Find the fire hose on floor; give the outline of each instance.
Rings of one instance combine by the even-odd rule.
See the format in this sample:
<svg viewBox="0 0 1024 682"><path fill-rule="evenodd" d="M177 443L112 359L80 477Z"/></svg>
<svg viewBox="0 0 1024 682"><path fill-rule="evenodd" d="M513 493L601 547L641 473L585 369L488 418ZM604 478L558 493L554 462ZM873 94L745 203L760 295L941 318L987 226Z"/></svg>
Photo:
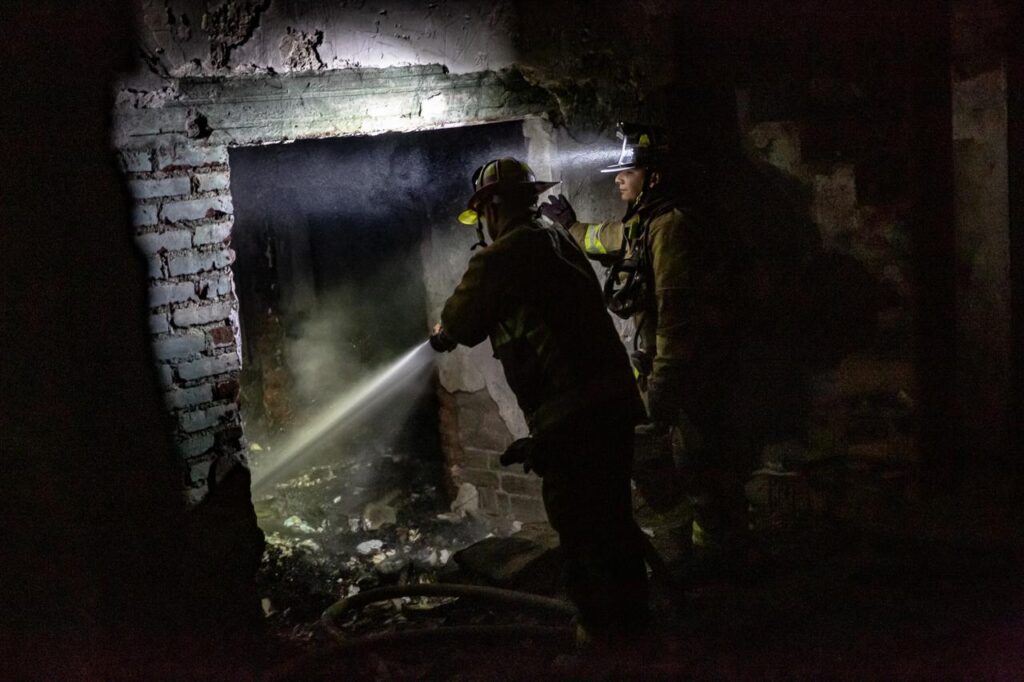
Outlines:
<svg viewBox="0 0 1024 682"><path fill-rule="evenodd" d="M347 644L352 643L337 625L342 615L379 601L409 597L458 597L563 616L567 620L577 614L575 607L561 600L528 593L476 585L462 585L433 583L420 585L407 585L379 588L358 593L335 602L321 616L321 624L336 639ZM464 634L475 632L485 633L491 630L497 632L563 631L568 629L537 626L473 626L384 634L410 636L420 632L420 637L428 638L432 636L444 637L443 633L454 634L456 630Z"/></svg>
<svg viewBox="0 0 1024 682"><path fill-rule="evenodd" d="M324 611L320 619L322 626L345 648L394 644L413 641L430 641L448 639L453 637L479 639L540 636L553 637L571 636L573 629L566 627L522 625L454 626L450 627L382 633L353 640L348 638L337 623L343 615L360 609L370 604L386 600L407 597L453 597L464 598L571 618L577 615L576 607L564 601L528 593L486 586L434 583L384 587L362 592L340 600ZM648 538L637 528L646 561L657 578L667 578L667 568Z"/></svg>
<svg viewBox="0 0 1024 682"><path fill-rule="evenodd" d="M564 641L567 646L572 642L574 629L568 626L544 626L523 624L458 626L381 633L350 640L336 624L343 615L380 601L406 597L454 597L471 599L504 606L509 606L571 619L578 611L570 604L560 600L516 591L484 586L452 584L419 584L414 585L383 587L359 593L336 602L321 615L321 624L346 650L442 641L454 639L479 641L484 640L506 640L511 637L520 638L541 638L553 642Z"/></svg>

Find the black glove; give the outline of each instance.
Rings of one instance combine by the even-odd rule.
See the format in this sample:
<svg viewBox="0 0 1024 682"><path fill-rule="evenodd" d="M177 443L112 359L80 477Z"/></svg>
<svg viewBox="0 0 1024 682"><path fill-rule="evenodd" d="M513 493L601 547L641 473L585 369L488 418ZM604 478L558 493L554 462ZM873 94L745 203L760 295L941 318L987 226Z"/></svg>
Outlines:
<svg viewBox="0 0 1024 682"><path fill-rule="evenodd" d="M636 382L640 390L646 392L648 389L648 379L653 370L653 358L646 351L640 350L630 353L630 360L635 372Z"/></svg>
<svg viewBox="0 0 1024 682"><path fill-rule="evenodd" d="M524 473L535 471L539 476L543 476L543 457L537 440L531 437L516 439L500 457L501 466L508 466L522 462Z"/></svg>
<svg viewBox="0 0 1024 682"><path fill-rule="evenodd" d="M453 350L457 347L458 343L446 334L440 324L436 324L429 338L430 345L436 352L449 352Z"/></svg>
<svg viewBox="0 0 1024 682"><path fill-rule="evenodd" d="M577 221L575 211L565 197L560 195L549 195L548 200L539 206L539 210L542 215L555 223L567 228Z"/></svg>
<svg viewBox="0 0 1024 682"><path fill-rule="evenodd" d="M630 353L630 359L633 366L639 376L645 377L649 377L653 370L653 359L648 352L642 350L638 350Z"/></svg>

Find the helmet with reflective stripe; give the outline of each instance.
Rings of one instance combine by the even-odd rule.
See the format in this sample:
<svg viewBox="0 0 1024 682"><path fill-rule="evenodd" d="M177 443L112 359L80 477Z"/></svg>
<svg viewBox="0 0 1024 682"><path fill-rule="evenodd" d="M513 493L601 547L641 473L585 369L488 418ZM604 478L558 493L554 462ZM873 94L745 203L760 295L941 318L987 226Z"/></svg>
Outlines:
<svg viewBox="0 0 1024 682"><path fill-rule="evenodd" d="M459 221L464 224L475 225L478 219L478 208L501 191L514 188L530 190L534 195L539 194L554 186L557 182L537 181L533 172L527 164L509 157L490 161L476 169L472 178L473 194L467 203L467 209L459 215Z"/></svg>
<svg viewBox="0 0 1024 682"><path fill-rule="evenodd" d="M617 124L616 137L622 141L622 145L618 162L600 170L604 173L617 173L621 171L636 168L649 168L658 166L664 162L668 154L668 146L664 143L664 130L656 126L622 122Z"/></svg>

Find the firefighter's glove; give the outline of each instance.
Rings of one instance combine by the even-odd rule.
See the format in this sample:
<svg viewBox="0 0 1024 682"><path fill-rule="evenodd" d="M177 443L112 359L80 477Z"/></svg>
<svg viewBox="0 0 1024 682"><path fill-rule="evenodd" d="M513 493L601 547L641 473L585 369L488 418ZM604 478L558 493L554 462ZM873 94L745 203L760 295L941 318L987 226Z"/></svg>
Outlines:
<svg viewBox="0 0 1024 682"><path fill-rule="evenodd" d="M648 441L652 441L669 435L670 424L661 422L651 422L640 424L634 427L634 434L637 438L638 447L642 442L646 445Z"/></svg>
<svg viewBox="0 0 1024 682"><path fill-rule="evenodd" d="M539 210L542 215L555 223L567 228L577 221L575 212L571 205L565 197L560 195L549 195L547 201L539 206Z"/></svg>
<svg viewBox="0 0 1024 682"><path fill-rule="evenodd" d="M637 384L641 391L648 391L648 379L653 370L653 358L646 351L640 350L635 350L630 355L630 360L634 370L634 374Z"/></svg>
<svg viewBox="0 0 1024 682"><path fill-rule="evenodd" d="M502 466L509 466L519 463L523 465L524 473L536 472L538 476L543 476L544 469L542 452L537 439L530 437L516 439L499 458Z"/></svg>
<svg viewBox="0 0 1024 682"><path fill-rule="evenodd" d="M447 335L438 322L433 329L429 339L430 346L437 352L449 352L455 349L458 345L456 341Z"/></svg>
<svg viewBox="0 0 1024 682"><path fill-rule="evenodd" d="M653 370L653 359L648 352L642 350L638 350L630 353L630 360L638 376L649 377Z"/></svg>

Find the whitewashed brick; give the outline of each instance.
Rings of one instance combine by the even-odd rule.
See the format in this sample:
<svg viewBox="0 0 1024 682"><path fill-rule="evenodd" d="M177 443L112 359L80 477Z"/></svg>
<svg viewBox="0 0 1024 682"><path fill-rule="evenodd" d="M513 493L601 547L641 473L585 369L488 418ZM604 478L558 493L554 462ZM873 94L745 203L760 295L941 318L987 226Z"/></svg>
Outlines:
<svg viewBox="0 0 1024 682"><path fill-rule="evenodd" d="M163 259L158 255L154 255L149 258L147 262L148 270L148 277L151 279L160 279L164 278Z"/></svg>
<svg viewBox="0 0 1024 682"><path fill-rule="evenodd" d="M183 440L178 443L178 450L186 457L193 457L201 455L209 451L215 445L215 438L213 434L194 434Z"/></svg>
<svg viewBox="0 0 1024 682"><path fill-rule="evenodd" d="M210 472L213 462L213 458L192 463L190 466L190 477L192 484L205 484L210 474Z"/></svg>
<svg viewBox="0 0 1024 682"><path fill-rule="evenodd" d="M202 298L209 299L213 299L228 295L233 291L233 278L230 274L222 276L207 278L200 281L197 288Z"/></svg>
<svg viewBox="0 0 1024 682"><path fill-rule="evenodd" d="M198 273L222 268L233 263L235 259L235 251L228 249L220 249L213 251L193 251L173 256L168 261L168 269L171 276L175 276Z"/></svg>
<svg viewBox="0 0 1024 682"><path fill-rule="evenodd" d="M218 164L226 164L228 160L228 152L226 147L180 147L162 147L157 150L156 159L156 166L158 170L165 170L172 167L199 167Z"/></svg>
<svg viewBox="0 0 1024 682"><path fill-rule="evenodd" d="M179 413L179 423L184 431L190 433L205 430L219 424L223 418L233 416L237 409L237 404L232 403L227 405L219 405L204 409Z"/></svg>
<svg viewBox="0 0 1024 682"><path fill-rule="evenodd" d="M178 375L184 380L195 380L227 373L239 369L240 363L237 355L233 352L213 358L203 358L193 361L180 364L177 368Z"/></svg>
<svg viewBox="0 0 1024 682"><path fill-rule="evenodd" d="M153 225L157 224L158 219L157 212L157 207L152 205L137 205L132 207L132 222L134 226L139 227Z"/></svg>
<svg viewBox="0 0 1024 682"><path fill-rule="evenodd" d="M174 303L179 303L198 300L195 283L189 282L181 282L183 283L165 284L161 284L154 286L149 289L149 305L154 308Z"/></svg>
<svg viewBox="0 0 1024 682"><path fill-rule="evenodd" d="M152 232L137 235L136 242L144 253L151 254L163 251L175 251L190 248L192 244L192 233L188 230L171 230L160 232Z"/></svg>
<svg viewBox="0 0 1024 682"><path fill-rule="evenodd" d="M148 172L152 171L153 167L151 155L150 151L121 151L120 156L121 166L125 172Z"/></svg>
<svg viewBox="0 0 1024 682"><path fill-rule="evenodd" d="M171 388L174 384L174 373L172 368L167 365L158 365L158 379L162 387L167 388Z"/></svg>
<svg viewBox="0 0 1024 682"><path fill-rule="evenodd" d="M191 182L187 176L179 176L166 178L133 180L129 182L129 190L132 196L138 199L146 199L158 197L167 197L187 195L191 192Z"/></svg>
<svg viewBox="0 0 1024 682"><path fill-rule="evenodd" d="M228 189L230 182L230 175L225 172L215 172L211 173L201 173L194 176L196 191L201 192L218 191Z"/></svg>
<svg viewBox="0 0 1024 682"><path fill-rule="evenodd" d="M233 225L233 221L228 221L198 226L195 231L194 244L198 246L209 244L226 242L230 238Z"/></svg>
<svg viewBox="0 0 1024 682"><path fill-rule="evenodd" d="M170 391L165 394L165 402L170 409L185 409L213 401L213 390L211 384L201 384L194 387L177 389Z"/></svg>
<svg viewBox="0 0 1024 682"><path fill-rule="evenodd" d="M156 357L160 360L167 360L184 358L202 352L206 347L205 336L197 334L187 334L180 336L173 336L160 339L154 342L153 346Z"/></svg>
<svg viewBox="0 0 1024 682"><path fill-rule="evenodd" d="M216 322L228 319L231 312L231 303L220 302L209 305L184 307L174 311L172 318L174 325L178 327L188 327Z"/></svg>
<svg viewBox="0 0 1024 682"><path fill-rule="evenodd" d="M151 333L158 334L166 332L170 330L170 325L168 316L165 314L150 315L149 326Z"/></svg>
<svg viewBox="0 0 1024 682"><path fill-rule="evenodd" d="M184 200L173 200L165 202L160 208L159 217L162 221L172 223L182 221L207 219L209 212L213 211L228 214L232 213L233 209L230 195L223 195L198 199Z"/></svg>

